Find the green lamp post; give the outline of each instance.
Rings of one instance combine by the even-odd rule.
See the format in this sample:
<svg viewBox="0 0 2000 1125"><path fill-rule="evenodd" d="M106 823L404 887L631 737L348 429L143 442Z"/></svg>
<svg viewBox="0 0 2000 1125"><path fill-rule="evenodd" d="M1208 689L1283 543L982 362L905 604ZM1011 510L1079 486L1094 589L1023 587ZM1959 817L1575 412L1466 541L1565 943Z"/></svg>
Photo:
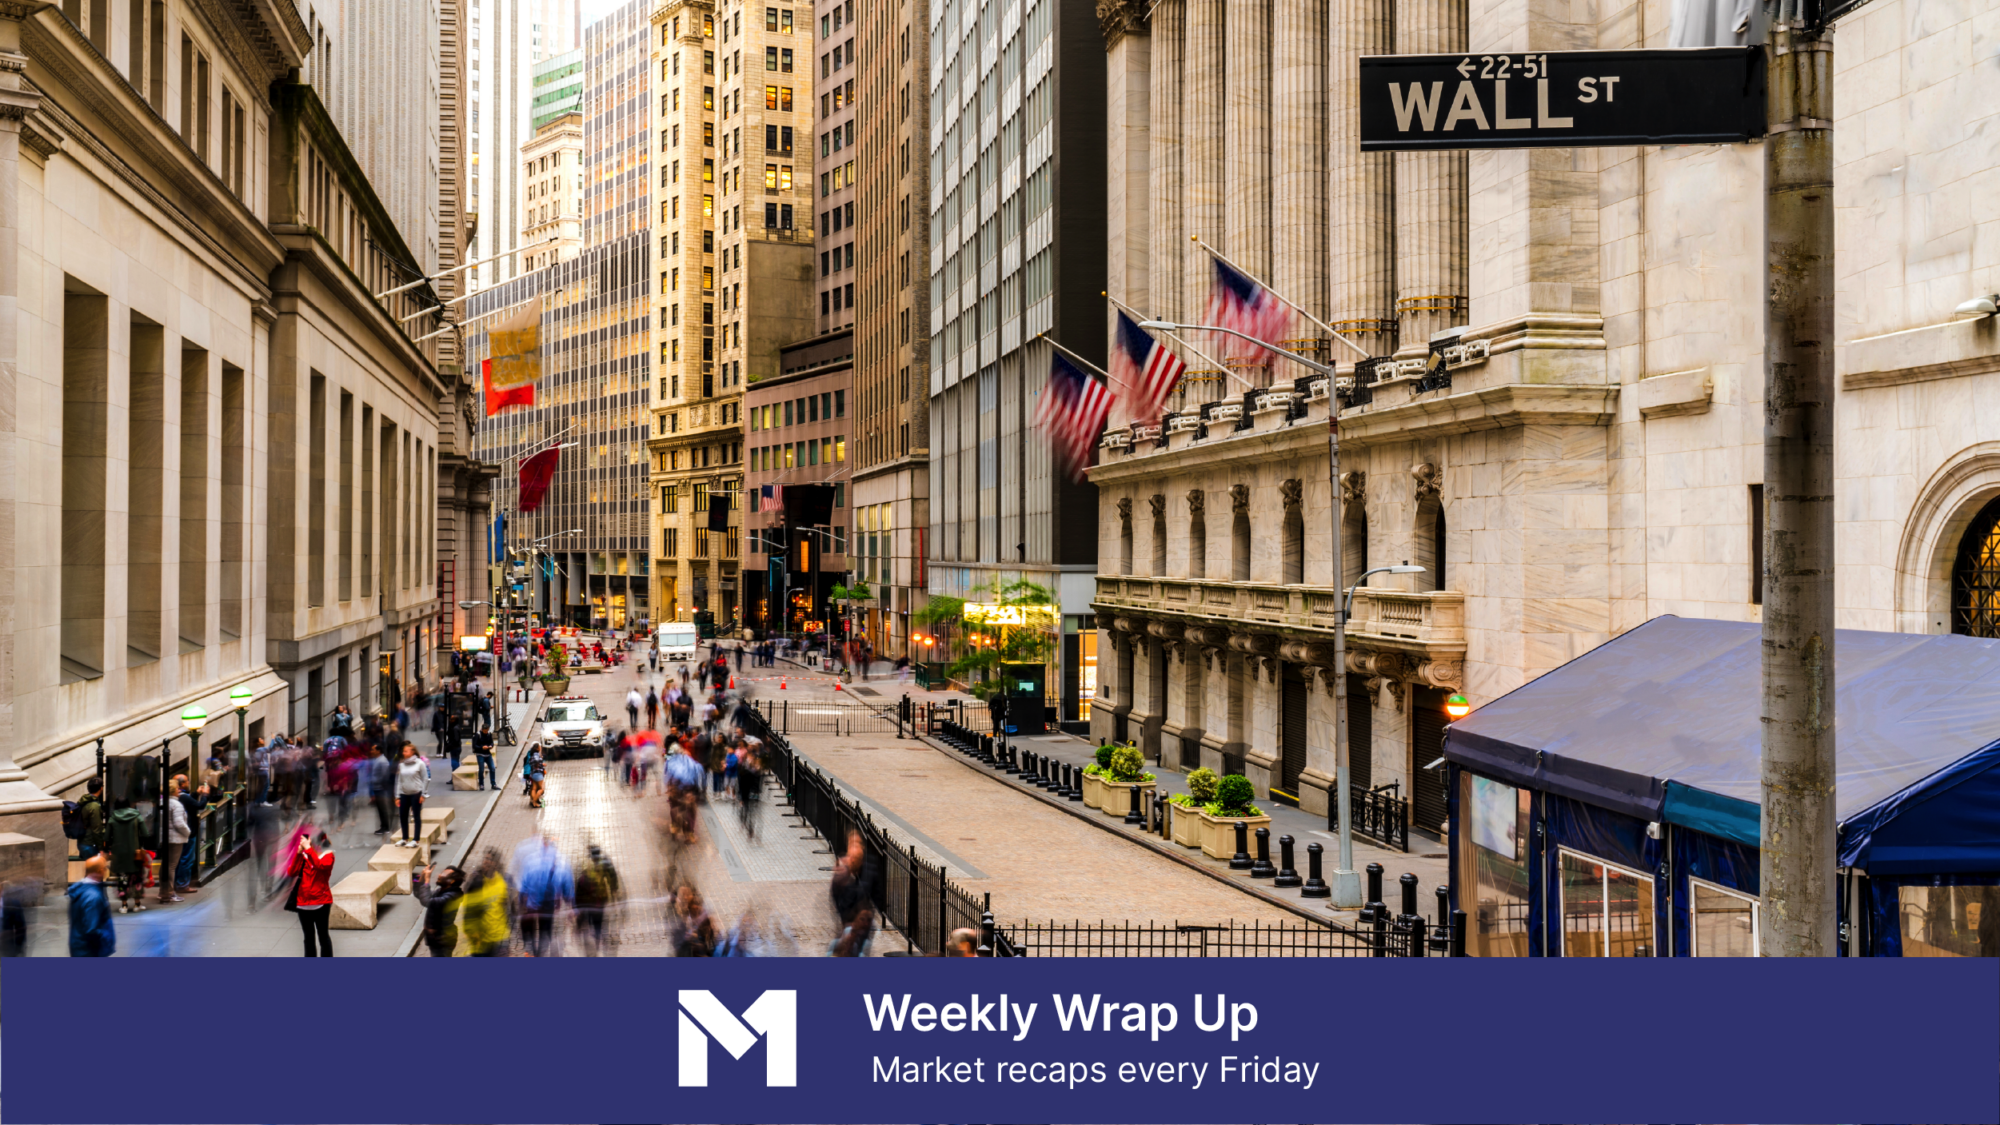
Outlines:
<svg viewBox="0 0 2000 1125"><path fill-rule="evenodd" d="M229 698L237 719L236 749L234 766L236 795L234 814L229 819L233 829L230 847L233 847L247 829L247 808L249 765L247 746L247 712L256 695L248 683L232 688Z"/></svg>

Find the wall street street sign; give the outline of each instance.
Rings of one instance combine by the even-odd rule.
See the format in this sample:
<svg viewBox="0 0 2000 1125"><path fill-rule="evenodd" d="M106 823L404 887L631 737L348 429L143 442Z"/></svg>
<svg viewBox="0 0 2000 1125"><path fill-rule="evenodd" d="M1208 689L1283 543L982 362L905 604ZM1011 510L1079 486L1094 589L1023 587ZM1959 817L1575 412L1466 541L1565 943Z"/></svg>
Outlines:
<svg viewBox="0 0 2000 1125"><path fill-rule="evenodd" d="M1719 143L1760 138L1766 131L1765 55L1761 46L1684 49L1364 56L1359 59L1361 146L1363 151Z"/></svg>

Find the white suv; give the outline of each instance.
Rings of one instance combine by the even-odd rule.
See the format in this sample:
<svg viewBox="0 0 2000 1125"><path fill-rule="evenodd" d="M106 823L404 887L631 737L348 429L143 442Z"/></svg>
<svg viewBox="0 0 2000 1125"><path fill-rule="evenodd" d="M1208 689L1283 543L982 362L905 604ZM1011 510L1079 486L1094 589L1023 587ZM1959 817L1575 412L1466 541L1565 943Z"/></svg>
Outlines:
<svg viewBox="0 0 2000 1125"><path fill-rule="evenodd" d="M604 752L605 727L603 719L590 699L579 696L563 696L546 701L536 738L542 743L545 757L551 759L579 757L601 757Z"/></svg>

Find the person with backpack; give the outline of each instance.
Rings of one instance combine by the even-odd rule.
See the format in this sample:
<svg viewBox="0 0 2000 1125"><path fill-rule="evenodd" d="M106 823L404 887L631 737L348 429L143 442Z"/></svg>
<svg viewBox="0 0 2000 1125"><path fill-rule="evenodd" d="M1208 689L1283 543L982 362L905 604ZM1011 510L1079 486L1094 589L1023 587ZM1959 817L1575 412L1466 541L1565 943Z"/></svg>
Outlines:
<svg viewBox="0 0 2000 1125"><path fill-rule="evenodd" d="M86 781L86 791L82 800L73 804L65 802L62 814L62 824L66 838L77 841L78 858L87 860L101 853L108 843L107 815L102 799L103 781L94 777Z"/></svg>
<svg viewBox="0 0 2000 1125"><path fill-rule="evenodd" d="M120 913L144 911L143 896L149 858L141 843L142 814L132 806L130 800L122 798L116 802L109 820L108 833L109 873L119 884Z"/></svg>
<svg viewBox="0 0 2000 1125"><path fill-rule="evenodd" d="M588 862L575 878L573 903L575 915L574 929L585 956L601 956L604 940L604 919L607 909L622 896L622 886L616 869L598 846L594 844L588 847Z"/></svg>

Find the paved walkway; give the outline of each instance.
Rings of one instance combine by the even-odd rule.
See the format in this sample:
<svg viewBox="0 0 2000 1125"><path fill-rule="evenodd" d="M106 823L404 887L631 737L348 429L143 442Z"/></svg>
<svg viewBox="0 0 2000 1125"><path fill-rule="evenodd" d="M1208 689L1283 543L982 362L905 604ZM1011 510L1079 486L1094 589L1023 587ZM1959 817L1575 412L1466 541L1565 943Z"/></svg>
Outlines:
<svg viewBox="0 0 2000 1125"><path fill-rule="evenodd" d="M177 904L162 905L151 899L145 912L113 916L119 956L299 956L303 942L296 916L282 909L283 880L269 880L258 861L247 857ZM392 956L408 944L421 921L421 909L412 896L390 895L381 900L374 930L335 930L331 934L336 956ZM459 861L480 818L502 795L493 791L451 791L449 760L433 761L433 783L426 803L456 809L449 843L437 853L438 864ZM376 814L358 802L346 825L330 824L334 806L323 794L318 807L308 814L327 827L336 853L333 882L361 869L389 837L375 836ZM68 956L67 901L59 891L51 893L32 921L27 956ZM496 759L502 777L517 776L521 745L499 748ZM411 740L428 756L436 742L422 720L412 724ZM529 703L510 704L510 717L519 732L541 696L537 690Z"/></svg>
<svg viewBox="0 0 2000 1125"><path fill-rule="evenodd" d="M1227 861L1206 858L1199 849L1178 846L1091 809L1087 820L1077 821L1076 829L1096 834L1121 848L1158 845L1228 880L1214 885L1221 890L1252 894L1262 904L1266 896L1276 896L1290 905L1342 924L1355 925L1355 910L1335 910L1326 900L1305 900L1295 892L1270 888L1268 880L1254 880L1228 869ZM1399 900L1398 876L1407 871L1419 878L1419 909L1428 917L1435 909L1434 888L1449 879L1445 844L1413 835L1409 853L1378 846L1362 835L1353 837L1355 869L1363 873L1370 862L1383 864L1385 898L1393 907ZM864 684L858 681L836 692L813 681L792 680L785 695L795 704L836 700L881 708L892 708L905 692L916 702L968 701L965 705L983 707L978 701L954 691L927 692L880 674ZM900 771L881 768L849 778L833 763L838 743L845 741L869 745L895 745L894 734L857 735L849 739L795 733L793 741L852 788L859 785L872 804L893 809L897 803L879 804L862 776L880 786L895 781L923 780L928 783L949 775L927 765L922 778L913 764L923 759L906 759ZM1323 873L1330 881L1338 856L1337 834L1326 829L1325 817L1310 815L1290 806L1264 801L1258 806L1272 817L1272 861L1280 861L1278 838L1289 833L1295 840L1294 866L1303 878L1307 873L1307 845L1316 842L1323 844ZM1079 768L1094 761L1094 747L1086 739L1052 732L1018 740L1025 750L1055 758ZM1012 789L1016 800L1042 805L1039 788L1031 792L1010 775L977 765L955 751L933 751L957 760L959 775L985 774L975 779L981 787ZM1163 794L1187 793L1185 774L1152 766ZM1182 915L1177 920L1194 921L1262 917L1247 907L1224 907L1211 918ZM1012 919L1024 915L995 890L996 913ZM984 803L976 787L957 797L970 810ZM912 835L921 852L932 847L926 838ZM1047 815L1075 820L1063 811L1045 807ZM890 789L901 800L915 800L914 795L903 797L904 790ZM931 743L912 740L908 745L930 747ZM1191 870L1188 878L1212 879ZM986 889L984 885L967 882L968 889ZM1125 842L1112 839L1117 834L1134 838ZM1082 802L1071 802L1069 807L1083 811ZM762 698L774 698L772 693L762 692ZM1172 860L1157 861L1176 866ZM933 852L933 859L945 858Z"/></svg>

